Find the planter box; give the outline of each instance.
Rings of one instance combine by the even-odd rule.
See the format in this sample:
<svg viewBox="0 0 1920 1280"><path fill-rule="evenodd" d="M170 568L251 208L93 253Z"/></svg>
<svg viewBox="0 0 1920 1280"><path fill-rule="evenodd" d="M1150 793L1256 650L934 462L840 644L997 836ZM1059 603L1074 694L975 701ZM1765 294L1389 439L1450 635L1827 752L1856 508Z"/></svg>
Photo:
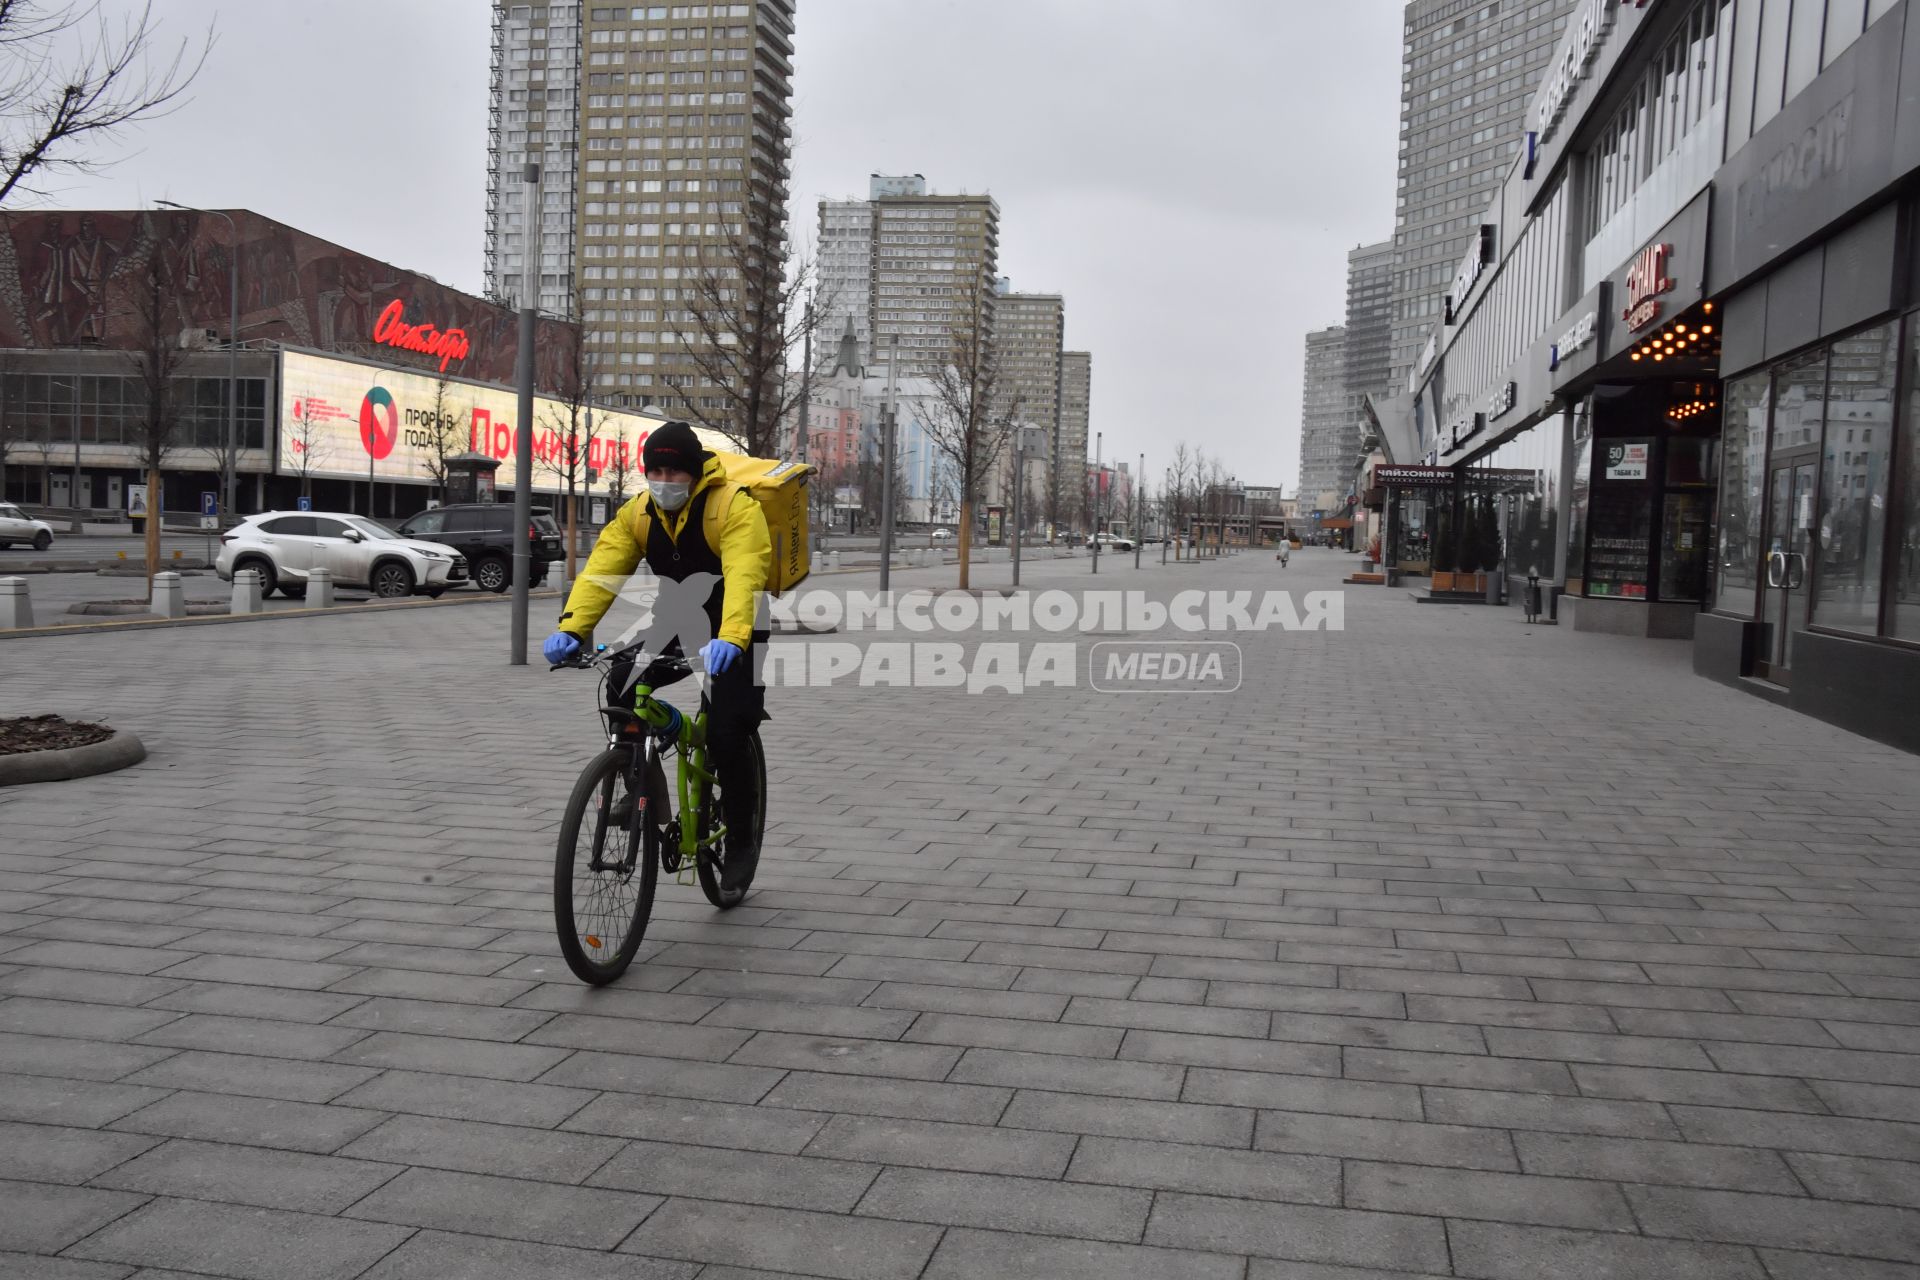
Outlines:
<svg viewBox="0 0 1920 1280"><path fill-rule="evenodd" d="M1481 572L1436 571L1431 574L1431 590L1435 592L1453 592L1471 594L1485 594L1487 575Z"/></svg>

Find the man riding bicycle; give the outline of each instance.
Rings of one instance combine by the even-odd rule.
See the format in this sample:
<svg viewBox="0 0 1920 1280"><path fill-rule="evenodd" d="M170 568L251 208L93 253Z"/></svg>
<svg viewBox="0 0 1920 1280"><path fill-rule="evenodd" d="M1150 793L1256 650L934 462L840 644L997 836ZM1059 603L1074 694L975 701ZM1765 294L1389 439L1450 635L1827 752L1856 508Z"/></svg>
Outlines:
<svg viewBox="0 0 1920 1280"><path fill-rule="evenodd" d="M673 420L652 431L644 440L641 459L649 491L626 503L603 530L543 652L550 664L564 662L578 654L616 597L620 585L644 561L662 583L655 618L667 619L676 588L698 592L711 580L713 588L697 601L710 638L698 648L707 672L708 751L715 768L727 838L721 886L731 894L752 880L759 854L756 821L758 781L746 739L766 716L764 690L757 676L755 643L768 638L754 629L756 609L772 568L771 538L760 504L744 489L727 481L722 463L704 448L688 423ZM683 676L658 660L636 675L630 663L616 673L614 685L631 705L636 683L657 689ZM681 656L679 638L648 646L656 660ZM616 822L630 819L632 799L626 796L611 816ZM656 625L654 635L665 631L686 630Z"/></svg>

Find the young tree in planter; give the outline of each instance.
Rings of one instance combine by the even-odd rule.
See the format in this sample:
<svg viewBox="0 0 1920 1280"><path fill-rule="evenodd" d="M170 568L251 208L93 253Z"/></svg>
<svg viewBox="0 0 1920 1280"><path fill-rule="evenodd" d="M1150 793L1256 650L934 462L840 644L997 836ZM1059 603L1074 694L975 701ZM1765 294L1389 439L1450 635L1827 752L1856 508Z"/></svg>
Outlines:
<svg viewBox="0 0 1920 1280"><path fill-rule="evenodd" d="M947 463L959 496L959 588L968 589L975 507L983 482L1007 450L1019 404L1017 395L999 416L995 416L997 375L991 338L984 325L984 285L976 279L968 288L967 321L951 330L944 362L933 369L928 379L933 390L924 427L928 438Z"/></svg>
<svg viewBox="0 0 1920 1280"><path fill-rule="evenodd" d="M181 425L180 378L184 361L177 326L177 298L171 282L156 254L141 262L129 260L122 262L132 341L126 354L134 375L138 412L133 434L148 487L148 514L145 531L145 554L148 600L152 600L153 578L159 570L161 526L163 519L162 467L177 442Z"/></svg>
<svg viewBox="0 0 1920 1280"><path fill-rule="evenodd" d="M595 438L595 428L590 399L596 364L595 354L587 348L580 323L573 322L564 327L566 348L557 386L553 388L555 404L549 409L545 423L550 437L550 448L536 455L537 464L553 475L566 494L566 508L562 522L566 541L566 580L573 581L577 575L579 491L589 483L587 472Z"/></svg>
<svg viewBox="0 0 1920 1280"><path fill-rule="evenodd" d="M311 477L331 453L321 429L322 418L314 411L310 398L297 401L287 423L286 439L290 456L289 462L300 482L301 497L311 497Z"/></svg>

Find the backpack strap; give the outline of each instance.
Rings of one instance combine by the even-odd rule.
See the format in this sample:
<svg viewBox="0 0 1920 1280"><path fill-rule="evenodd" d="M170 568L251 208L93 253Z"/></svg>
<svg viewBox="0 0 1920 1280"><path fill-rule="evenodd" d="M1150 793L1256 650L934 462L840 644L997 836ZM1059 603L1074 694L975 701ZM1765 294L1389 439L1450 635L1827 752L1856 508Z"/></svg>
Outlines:
<svg viewBox="0 0 1920 1280"><path fill-rule="evenodd" d="M716 556L720 555L725 521L737 494L745 491L745 486L731 480L724 480L711 487L703 513L703 535Z"/></svg>

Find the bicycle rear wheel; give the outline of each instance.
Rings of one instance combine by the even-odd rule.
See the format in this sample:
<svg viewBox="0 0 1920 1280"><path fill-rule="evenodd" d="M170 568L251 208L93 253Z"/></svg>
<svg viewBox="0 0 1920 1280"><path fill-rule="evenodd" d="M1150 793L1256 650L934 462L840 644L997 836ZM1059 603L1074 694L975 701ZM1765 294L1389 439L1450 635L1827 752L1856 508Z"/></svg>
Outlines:
<svg viewBox="0 0 1920 1280"><path fill-rule="evenodd" d="M729 892L721 883L724 872L724 854L718 861L710 852L702 851L697 862L698 879L703 892L711 904L722 910L730 909L744 899L752 880ZM764 829L767 791L767 779L764 749L759 732L756 728L748 736L747 745L752 767L757 776L757 802L751 835L754 847L759 848ZM709 815L713 812L717 802L710 792L705 803Z"/></svg>
<svg viewBox="0 0 1920 1280"><path fill-rule="evenodd" d="M640 831L648 818L646 802L632 796L625 823L610 823L609 814L638 782L642 769L631 749L610 748L590 762L575 784L564 813L556 855L554 889L556 925L562 953L571 971L586 984L603 985L617 979L629 966L643 938L655 896L658 873L657 860L643 855Z"/></svg>

